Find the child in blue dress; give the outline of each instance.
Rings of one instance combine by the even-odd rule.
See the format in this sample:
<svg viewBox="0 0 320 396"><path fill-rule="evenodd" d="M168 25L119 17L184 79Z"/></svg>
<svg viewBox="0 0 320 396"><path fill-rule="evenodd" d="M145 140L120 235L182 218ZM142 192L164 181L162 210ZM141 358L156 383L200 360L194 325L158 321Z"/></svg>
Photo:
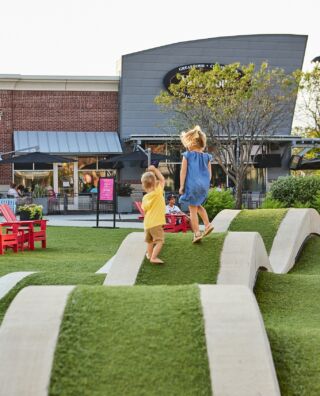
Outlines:
<svg viewBox="0 0 320 396"><path fill-rule="evenodd" d="M187 150L183 155L180 176L180 185L179 194L181 194L180 203L185 203L189 205L191 225L194 235L192 243L198 242L205 236L212 232L213 227L209 220L206 210L202 205L206 199L210 185L210 181L212 176L211 171L211 163L212 155L203 152L206 146L206 136L199 126L195 126L194 128L186 132L181 132L181 142ZM198 213L202 219L205 226L205 230L202 234L199 229Z"/></svg>

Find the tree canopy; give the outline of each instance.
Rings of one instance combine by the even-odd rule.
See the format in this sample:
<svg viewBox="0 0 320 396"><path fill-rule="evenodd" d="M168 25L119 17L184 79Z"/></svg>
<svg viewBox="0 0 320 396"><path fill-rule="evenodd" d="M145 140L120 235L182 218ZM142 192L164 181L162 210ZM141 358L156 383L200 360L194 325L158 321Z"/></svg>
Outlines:
<svg viewBox="0 0 320 396"><path fill-rule="evenodd" d="M165 111L172 113L172 124L178 130L189 128L199 124L208 136L208 143L213 147L215 158L234 183L237 191L237 204L239 208L241 197L242 187L248 166L255 160L255 156L266 141L285 126L291 123L297 88L297 78L292 74L286 74L283 70L270 68L265 62L257 69L254 64L245 65L235 64L223 65L215 64L211 70L207 71L192 68L187 76L177 75L178 84L171 84L168 91L163 91L155 98L155 102ZM253 153L253 147L258 149Z"/></svg>

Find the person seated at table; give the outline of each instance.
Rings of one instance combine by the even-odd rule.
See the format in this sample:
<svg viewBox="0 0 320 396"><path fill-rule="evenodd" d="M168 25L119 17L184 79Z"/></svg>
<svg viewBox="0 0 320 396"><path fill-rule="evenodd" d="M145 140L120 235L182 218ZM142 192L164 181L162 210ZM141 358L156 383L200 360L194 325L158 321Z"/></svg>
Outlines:
<svg viewBox="0 0 320 396"><path fill-rule="evenodd" d="M7 192L7 194L8 198L12 197L13 198L19 198L19 194L17 190L16 185L15 183L10 183L10 187Z"/></svg>
<svg viewBox="0 0 320 396"><path fill-rule="evenodd" d="M26 189L24 185L20 184L21 185L18 185L16 189L19 195L19 197L24 197L26 193Z"/></svg>
<svg viewBox="0 0 320 396"><path fill-rule="evenodd" d="M168 195L168 202L166 206L166 214L181 214L183 213L179 207L175 205L176 201L175 197L174 195L170 195L169 197Z"/></svg>

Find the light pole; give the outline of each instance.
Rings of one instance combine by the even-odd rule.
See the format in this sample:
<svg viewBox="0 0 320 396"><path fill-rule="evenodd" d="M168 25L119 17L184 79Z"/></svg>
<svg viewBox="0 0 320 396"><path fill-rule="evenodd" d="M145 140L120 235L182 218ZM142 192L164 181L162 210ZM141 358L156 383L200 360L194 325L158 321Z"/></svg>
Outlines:
<svg viewBox="0 0 320 396"><path fill-rule="evenodd" d="M144 149L138 144L135 146L147 156L147 158L148 168L151 164L151 148Z"/></svg>

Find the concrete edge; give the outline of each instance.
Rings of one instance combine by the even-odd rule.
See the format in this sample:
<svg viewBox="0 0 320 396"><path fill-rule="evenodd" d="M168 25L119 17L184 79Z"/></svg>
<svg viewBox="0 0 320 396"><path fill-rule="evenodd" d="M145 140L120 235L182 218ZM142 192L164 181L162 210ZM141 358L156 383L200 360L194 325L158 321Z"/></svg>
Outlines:
<svg viewBox="0 0 320 396"><path fill-rule="evenodd" d="M220 259L220 267L217 279L217 284L222 285L241 285L249 287L252 290L254 286L259 268L263 268L272 273L272 269L264 243L259 233L255 232L229 232L224 241Z"/></svg>
<svg viewBox="0 0 320 396"><path fill-rule="evenodd" d="M1 395L19 396L23 395L42 396L47 396L55 350L65 306L69 295L75 286L29 286L20 291L9 307L0 328L0 373Z"/></svg>
<svg viewBox="0 0 320 396"><path fill-rule="evenodd" d="M9 273L1 277L0 278L0 299L1 299L14 287L23 279L28 276L37 272L24 272L20 271L22 272L15 272Z"/></svg>
<svg viewBox="0 0 320 396"><path fill-rule="evenodd" d="M212 389L212 395L217 396L235 395L240 396L280 396L280 391L269 343L258 305L253 294L247 287L241 286L200 285L200 296L203 312L205 331Z"/></svg>
<svg viewBox="0 0 320 396"><path fill-rule="evenodd" d="M115 256L112 256L100 269L95 272L97 274L108 274L112 266L113 262Z"/></svg>
<svg viewBox="0 0 320 396"><path fill-rule="evenodd" d="M320 234L320 214L314 209L306 209L290 208L281 223L273 242L269 257L271 266L274 273L286 273L290 271L295 264L296 258L306 239L311 234Z"/></svg>
<svg viewBox="0 0 320 396"><path fill-rule="evenodd" d="M104 282L104 286L133 286L135 282L146 252L146 247L144 241L144 233L140 232L132 232L122 242L117 252L113 258L112 265Z"/></svg>
<svg viewBox="0 0 320 396"><path fill-rule="evenodd" d="M214 227L214 232L224 232L228 231L230 225L233 220L241 211L242 210L224 209L218 213L212 221L212 223L211 223Z"/></svg>

